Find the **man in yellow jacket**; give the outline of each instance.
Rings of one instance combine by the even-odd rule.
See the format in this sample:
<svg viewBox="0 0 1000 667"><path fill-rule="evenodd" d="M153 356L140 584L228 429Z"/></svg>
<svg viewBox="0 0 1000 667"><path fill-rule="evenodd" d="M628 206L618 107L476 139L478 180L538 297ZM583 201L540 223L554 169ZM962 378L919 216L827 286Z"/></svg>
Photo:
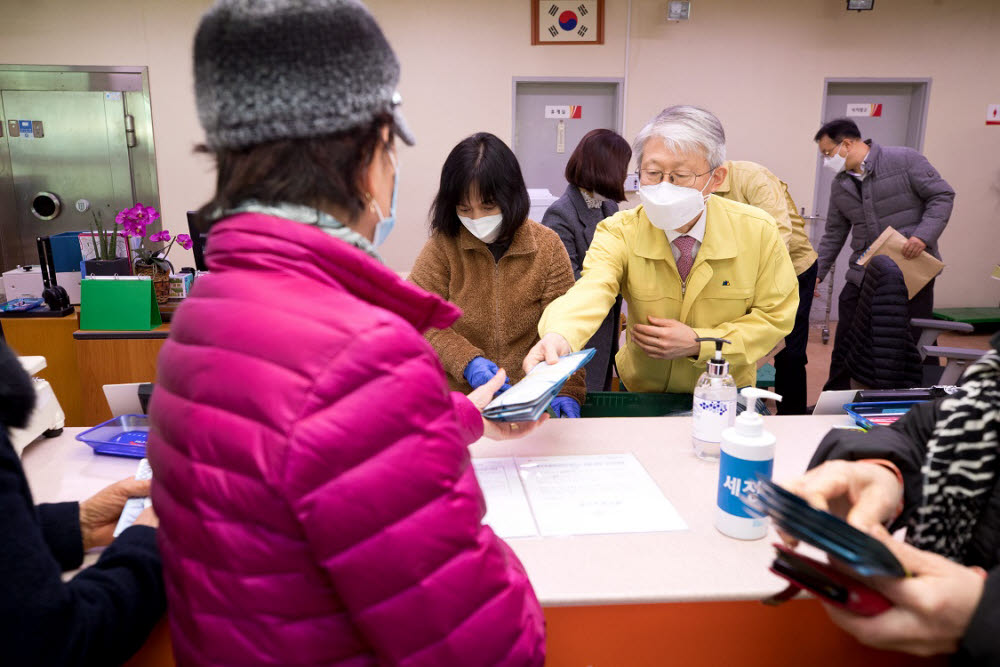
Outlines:
<svg viewBox="0 0 1000 667"><path fill-rule="evenodd" d="M797 282L793 266L774 219L760 209L709 195L725 180L725 137L721 124L713 114L697 107L677 106L665 109L639 133L633 149L639 165L641 206L601 221L584 261L581 277L569 291L546 307L539 324L540 340L523 360L526 372L543 360L554 363L559 356L581 348L597 329L620 290L628 306L627 343L615 357L620 377L627 390L641 392L690 392L714 351L714 343L695 341L700 337L722 337L732 342L723 349L738 387L755 385L756 363L791 331L798 302Z"/></svg>
<svg viewBox="0 0 1000 667"><path fill-rule="evenodd" d="M787 185L764 166L752 161L725 161L727 175L714 193L724 198L758 207L771 215L775 220L792 261L798 282L799 302L792 331L785 339L785 346L775 357L775 390L785 398L778 405L778 414L806 414L807 377L806 373L809 318L817 275L817 254L809 241L804 221L789 193Z"/></svg>

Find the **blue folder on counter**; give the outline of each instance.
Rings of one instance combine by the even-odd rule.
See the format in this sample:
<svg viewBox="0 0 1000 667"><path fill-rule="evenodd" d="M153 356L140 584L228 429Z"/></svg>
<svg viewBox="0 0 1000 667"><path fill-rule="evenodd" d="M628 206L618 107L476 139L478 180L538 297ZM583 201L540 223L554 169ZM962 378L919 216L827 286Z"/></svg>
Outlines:
<svg viewBox="0 0 1000 667"><path fill-rule="evenodd" d="M482 413L485 418L496 421L512 422L535 421L542 415L568 378L588 362L595 353L595 349L586 349L561 357L555 365L543 362L534 367L522 380L497 397L483 409Z"/></svg>

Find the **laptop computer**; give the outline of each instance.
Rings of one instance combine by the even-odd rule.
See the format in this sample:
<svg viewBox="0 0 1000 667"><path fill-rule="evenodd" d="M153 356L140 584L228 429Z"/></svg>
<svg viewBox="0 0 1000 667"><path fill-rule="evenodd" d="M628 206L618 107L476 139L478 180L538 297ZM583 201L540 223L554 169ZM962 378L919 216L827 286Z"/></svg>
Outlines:
<svg viewBox="0 0 1000 667"><path fill-rule="evenodd" d="M144 414L139 396L139 388L143 383L125 383L121 384L107 384L102 386L113 417L129 414Z"/></svg>
<svg viewBox="0 0 1000 667"><path fill-rule="evenodd" d="M844 405L855 401L858 391L853 389L847 390L837 390L823 391L818 398L812 414L815 415L832 415L845 414Z"/></svg>

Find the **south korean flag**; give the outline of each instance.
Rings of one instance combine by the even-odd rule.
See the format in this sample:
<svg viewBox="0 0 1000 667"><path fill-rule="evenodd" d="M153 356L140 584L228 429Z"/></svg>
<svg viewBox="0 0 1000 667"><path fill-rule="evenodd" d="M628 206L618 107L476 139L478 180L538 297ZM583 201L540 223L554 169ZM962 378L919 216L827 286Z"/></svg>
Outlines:
<svg viewBox="0 0 1000 667"><path fill-rule="evenodd" d="M539 0L539 40L546 42L592 42L597 40L597 2L577 0L573 2L554 2L550 0Z"/></svg>

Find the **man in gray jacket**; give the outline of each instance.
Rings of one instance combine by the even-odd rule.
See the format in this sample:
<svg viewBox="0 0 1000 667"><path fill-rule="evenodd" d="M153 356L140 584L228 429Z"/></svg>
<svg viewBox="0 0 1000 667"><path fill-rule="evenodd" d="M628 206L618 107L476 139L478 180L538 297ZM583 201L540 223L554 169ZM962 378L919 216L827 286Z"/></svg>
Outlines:
<svg viewBox="0 0 1000 667"><path fill-rule="evenodd" d="M864 269L855 263L867 247L889 226L909 238L902 253L906 259L913 259L925 250L940 259L937 242L951 215L955 192L920 152L907 147L881 146L869 140L863 142L857 125L849 119L837 119L824 124L814 137L825 160L824 165L836 172L832 186L825 230L819 249L818 283L823 280L834 263L847 237L851 233L851 256L845 285L839 297L839 314L829 378L823 390L850 388L850 379L845 367L844 340L857 306ZM933 314L933 280L909 301L910 318L929 318ZM914 330L915 341L920 331Z"/></svg>

